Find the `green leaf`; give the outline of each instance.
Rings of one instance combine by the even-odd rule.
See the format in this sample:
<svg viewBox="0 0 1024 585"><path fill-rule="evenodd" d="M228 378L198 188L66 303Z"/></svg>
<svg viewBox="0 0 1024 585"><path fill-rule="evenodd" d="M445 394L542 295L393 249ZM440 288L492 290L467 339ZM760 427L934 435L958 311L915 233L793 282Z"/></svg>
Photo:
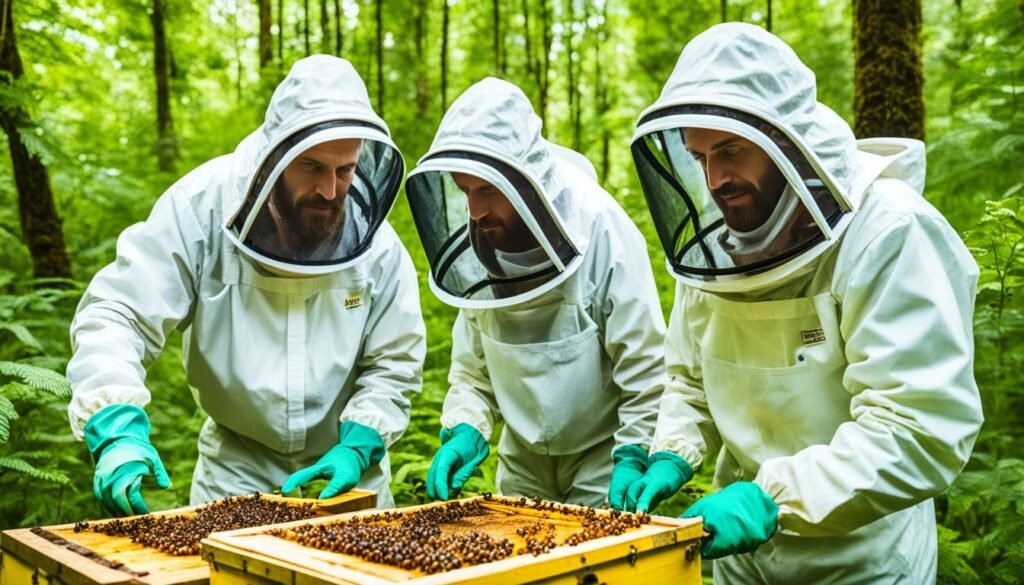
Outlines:
<svg viewBox="0 0 1024 585"><path fill-rule="evenodd" d="M62 398L71 398L71 388L64 375L47 369L27 364L7 361L0 361L0 374L17 377L21 379L31 387L48 392Z"/></svg>
<svg viewBox="0 0 1024 585"><path fill-rule="evenodd" d="M10 422L18 418L18 414L13 403L7 397L0 395L0 444L6 443L10 435Z"/></svg>
<svg viewBox="0 0 1024 585"><path fill-rule="evenodd" d="M10 332L20 341L25 345L32 349L42 353L44 349L40 341L30 332L28 328L20 324L12 324L0 324L0 330L5 330Z"/></svg>
<svg viewBox="0 0 1024 585"><path fill-rule="evenodd" d="M63 473L58 471L44 470L35 467L22 459L15 457L0 457L0 470L5 469L36 479L52 483L67 485L71 483L69 478Z"/></svg>

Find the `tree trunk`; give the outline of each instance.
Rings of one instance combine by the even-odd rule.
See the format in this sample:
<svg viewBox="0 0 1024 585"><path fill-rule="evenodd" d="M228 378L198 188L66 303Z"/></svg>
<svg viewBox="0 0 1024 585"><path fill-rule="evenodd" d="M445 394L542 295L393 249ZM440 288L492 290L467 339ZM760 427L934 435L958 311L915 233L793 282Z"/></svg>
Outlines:
<svg viewBox="0 0 1024 585"><path fill-rule="evenodd" d="M854 0L855 84L855 105L856 135L860 138L886 136L924 138L925 108L923 98L923 75L921 55L921 11L920 0Z"/></svg>
<svg viewBox="0 0 1024 585"><path fill-rule="evenodd" d="M502 46L500 0L492 0L493 26L493 49L495 64L495 70L498 75L504 74L504 67L502 57Z"/></svg>
<svg viewBox="0 0 1024 585"><path fill-rule="evenodd" d="M602 184L607 181L610 170L610 146L611 138L607 116L610 109L609 90L602 65L603 61L602 50L608 37L608 5L611 0L605 0L602 9L602 19L595 48L595 74L597 90L598 108L598 119L601 125L601 172L600 176Z"/></svg>
<svg viewBox="0 0 1024 585"><path fill-rule="evenodd" d="M159 170L166 172L173 172L178 156L176 140L173 127L173 120L170 105L168 53L164 25L164 14L162 0L153 0L152 11L150 18L153 27L154 43L154 68L156 84L156 97L158 136L155 148L158 160Z"/></svg>
<svg viewBox="0 0 1024 585"><path fill-rule="evenodd" d="M241 104L243 92L242 87L243 81L243 55L239 21L239 6L237 2L234 5L235 9L232 20L232 26L233 44L235 49L236 69L236 103Z"/></svg>
<svg viewBox="0 0 1024 585"><path fill-rule="evenodd" d="M567 97L570 129L572 129L573 139L571 143L573 149L580 148L576 141L576 137L574 129L575 113L577 105L575 97L576 91L576 83L574 73L573 53L575 49L574 44L574 23L573 0L566 0L565 3L564 13L566 22L564 26L565 36L567 72Z"/></svg>
<svg viewBox="0 0 1024 585"><path fill-rule="evenodd" d="M767 12L766 23L766 30L771 33L772 29L772 0L767 0L766 3Z"/></svg>
<svg viewBox="0 0 1024 585"><path fill-rule="evenodd" d="M343 24L343 14L340 3L340 0L333 0L335 23L335 54L340 57L343 53L343 34L342 30Z"/></svg>
<svg viewBox="0 0 1024 585"><path fill-rule="evenodd" d="M447 92L448 84L447 80L448 68L449 21L449 8L447 0L442 0L443 7L442 12L442 36L441 59L441 85L442 107L442 116L447 109Z"/></svg>
<svg viewBox="0 0 1024 585"><path fill-rule="evenodd" d="M22 141L19 131L34 131L34 125L27 111L17 101L12 101L6 108L0 108L0 126L7 135L11 155L14 180L18 195L19 216L22 235L32 257L34 277L42 278L71 276L70 261L67 254L60 219L57 214L46 168L38 156L30 151ZM5 94L15 89L24 72L16 44L12 6L14 0L0 0L2 7L0 35L0 70L8 75L0 75L0 87Z"/></svg>
<svg viewBox="0 0 1024 585"><path fill-rule="evenodd" d="M535 76L538 68L536 66L534 53L532 45L530 22L529 0L522 0L522 10L524 25L524 32L527 76Z"/></svg>
<svg viewBox="0 0 1024 585"><path fill-rule="evenodd" d="M305 56L309 56L311 53L310 49L309 26L309 0L303 0L303 32L304 42Z"/></svg>
<svg viewBox="0 0 1024 585"><path fill-rule="evenodd" d="M259 16L259 61L261 73L273 61L273 51L271 30L272 26L271 0L257 0Z"/></svg>
<svg viewBox="0 0 1024 585"><path fill-rule="evenodd" d="M547 131L547 107L549 83L550 59L550 53L552 42L552 36L549 24L550 18L548 0L541 0L541 28L543 41L542 50L541 69L539 75L539 112L545 132Z"/></svg>
<svg viewBox="0 0 1024 585"><path fill-rule="evenodd" d="M720 4L721 14L721 22L727 22L727 0L721 0Z"/></svg>
<svg viewBox="0 0 1024 585"><path fill-rule="evenodd" d="M376 32L376 69L377 85L376 89L377 97L377 114L384 118L384 106L383 41L382 6L383 0L376 0L375 4Z"/></svg>
<svg viewBox="0 0 1024 585"><path fill-rule="evenodd" d="M428 17L429 0L418 0L415 25L416 71L417 71L416 90L418 113L421 115L425 114L429 106L429 92L428 73L424 51Z"/></svg>
<svg viewBox="0 0 1024 585"><path fill-rule="evenodd" d="M331 46L330 23L328 9L327 0L320 0L320 15L321 37L321 52L329 55Z"/></svg>
<svg viewBox="0 0 1024 585"><path fill-rule="evenodd" d="M279 24L278 31L278 61L279 67L284 67L283 46L283 42L285 26L285 21L283 7L283 0L277 0L278 14L278 20Z"/></svg>

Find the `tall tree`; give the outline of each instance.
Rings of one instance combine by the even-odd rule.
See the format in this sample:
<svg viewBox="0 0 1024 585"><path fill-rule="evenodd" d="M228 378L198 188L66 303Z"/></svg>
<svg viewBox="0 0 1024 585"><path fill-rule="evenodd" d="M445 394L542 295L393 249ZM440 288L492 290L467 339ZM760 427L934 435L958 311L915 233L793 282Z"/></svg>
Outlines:
<svg viewBox="0 0 1024 585"><path fill-rule="evenodd" d="M893 136L924 139L925 107L923 97L923 75L921 53L921 0L854 0L855 90L854 108L856 133L858 137Z"/></svg>
<svg viewBox="0 0 1024 585"><path fill-rule="evenodd" d="M548 0L541 0L541 21L540 26L542 34L542 54L541 65L538 77L539 104L539 111L543 127L546 132L548 127L547 120L547 111L550 65L550 53L553 40L550 28L550 8Z"/></svg>
<svg viewBox="0 0 1024 585"><path fill-rule="evenodd" d="M271 35L272 23L271 0L257 0L259 19L259 61L261 73L272 62L273 57L272 33Z"/></svg>
<svg viewBox="0 0 1024 585"><path fill-rule="evenodd" d="M383 28L382 5L384 0L376 0L375 5L376 35L376 72L377 114L382 117L384 116L383 54L384 45L383 32Z"/></svg>
<svg viewBox="0 0 1024 585"><path fill-rule="evenodd" d="M416 90L418 113L422 115L426 112L429 105L429 88L428 71L425 52L425 42L429 4L429 0L417 0L416 7L415 32L416 68L417 73Z"/></svg>
<svg viewBox="0 0 1024 585"><path fill-rule="evenodd" d="M522 9L525 43L526 71L528 76L535 76L538 68L536 64L536 60L532 44L530 20L529 0L522 0Z"/></svg>
<svg viewBox="0 0 1024 585"><path fill-rule="evenodd" d="M578 106L576 98L577 91L574 61L573 57L575 52L574 40L575 32L575 16L573 4L573 0L565 0L564 12L566 21L563 27L566 49L567 97L570 128L572 128L572 148L578 150L579 146L577 139L578 135L575 130L576 110Z"/></svg>
<svg viewBox="0 0 1024 585"><path fill-rule="evenodd" d="M603 50L608 38L608 6L612 0L605 0L601 9L601 17L598 35L595 45L595 80L598 118L601 130L601 168L600 176L602 184L606 183L608 178L610 165L610 149L611 135L610 130L611 122L607 119L610 108L609 90L604 67L605 60L603 54Z"/></svg>
<svg viewBox="0 0 1024 585"><path fill-rule="evenodd" d="M442 115L447 110L448 68L449 46L449 31L450 9L448 4L448 0L442 0L442 32L441 63L441 74Z"/></svg>
<svg viewBox="0 0 1024 585"><path fill-rule="evenodd" d="M340 4L340 0L333 0L334 7L335 27L335 54L342 57L343 51L343 34L342 30L343 24L343 12Z"/></svg>
<svg viewBox="0 0 1024 585"><path fill-rule="evenodd" d="M153 0L150 18L153 30L154 46L154 67L156 86L156 95L158 138L156 144L156 153L160 170L167 172L173 172L178 157L177 142L173 126L173 121L170 103L169 74L169 64L167 44L165 30L165 14L162 0Z"/></svg>
<svg viewBox="0 0 1024 585"><path fill-rule="evenodd" d="M727 22L727 0L721 0L720 4L721 18L721 22Z"/></svg>
<svg viewBox="0 0 1024 585"><path fill-rule="evenodd" d="M767 12L766 21L766 30L771 33L772 29L772 0L766 0L766 8Z"/></svg>
<svg viewBox="0 0 1024 585"><path fill-rule="evenodd" d="M493 27L492 31L493 39L493 50L495 62L495 70L499 76L505 73L505 69L503 55L503 39L501 29L501 19L500 0L492 0L492 5Z"/></svg>
<svg viewBox="0 0 1024 585"><path fill-rule="evenodd" d="M305 56L309 56L311 53L309 31L309 0L303 0L303 32Z"/></svg>
<svg viewBox="0 0 1024 585"><path fill-rule="evenodd" d="M33 262L33 272L36 277L71 277L70 261L66 251L61 221L57 214L46 168L37 153L31 152L21 138L20 132L34 131L34 124L25 106L26 99L18 97L17 85L24 75L23 65L17 48L13 15L13 0L0 0L2 7L0 35L0 113L0 126L7 135L18 198L19 217L22 234Z"/></svg>
<svg viewBox="0 0 1024 585"><path fill-rule="evenodd" d="M278 37L277 41L278 49L278 61L279 67L284 67L283 44L285 25L285 20L283 0L277 0L278 14Z"/></svg>
<svg viewBox="0 0 1024 585"><path fill-rule="evenodd" d="M320 0L320 15L321 37L321 51L326 54L330 54L331 45L330 24L327 0Z"/></svg>

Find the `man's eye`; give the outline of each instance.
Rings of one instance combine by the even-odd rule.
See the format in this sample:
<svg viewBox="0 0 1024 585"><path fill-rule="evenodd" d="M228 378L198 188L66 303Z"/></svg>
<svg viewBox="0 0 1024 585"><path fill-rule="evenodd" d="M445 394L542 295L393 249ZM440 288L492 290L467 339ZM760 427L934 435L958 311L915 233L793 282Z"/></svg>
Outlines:
<svg viewBox="0 0 1024 585"><path fill-rule="evenodd" d="M730 157L738 155L742 152L742 148L735 146L731 146L733 147L728 147L722 151L725 156L730 156Z"/></svg>

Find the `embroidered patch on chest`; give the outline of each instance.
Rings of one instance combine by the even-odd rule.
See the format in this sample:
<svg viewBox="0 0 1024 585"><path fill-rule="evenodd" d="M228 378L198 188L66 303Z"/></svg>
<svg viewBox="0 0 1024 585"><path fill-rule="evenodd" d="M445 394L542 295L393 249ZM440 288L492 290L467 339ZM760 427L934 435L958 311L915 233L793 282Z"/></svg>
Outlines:
<svg viewBox="0 0 1024 585"><path fill-rule="evenodd" d="M819 329L805 330L801 331L802 339L804 345L813 345L825 342L826 338L823 329L817 328Z"/></svg>
<svg viewBox="0 0 1024 585"><path fill-rule="evenodd" d="M344 302L345 309L352 309L360 307L362 304L362 298L360 294L354 294L347 297Z"/></svg>

